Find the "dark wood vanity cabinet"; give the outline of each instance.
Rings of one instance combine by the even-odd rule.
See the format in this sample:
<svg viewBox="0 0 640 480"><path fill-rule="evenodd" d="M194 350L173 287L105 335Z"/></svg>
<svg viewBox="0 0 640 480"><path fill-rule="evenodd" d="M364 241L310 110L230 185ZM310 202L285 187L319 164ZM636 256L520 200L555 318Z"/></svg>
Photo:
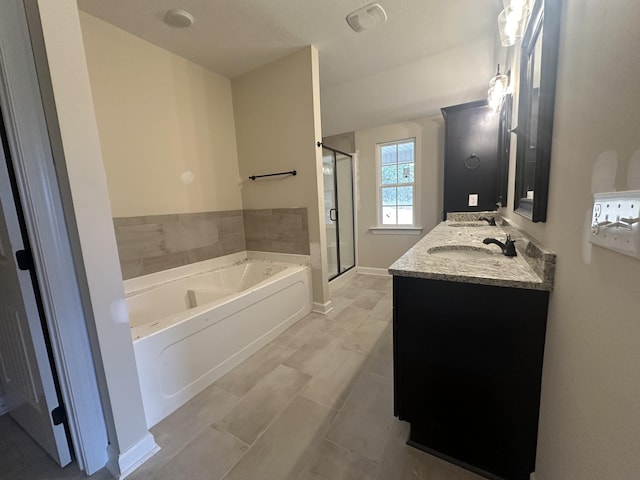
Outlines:
<svg viewBox="0 0 640 480"><path fill-rule="evenodd" d="M528 480L535 464L541 378L549 292L397 276L393 277L394 406L395 415L411 424L409 444L450 461L491 479Z"/></svg>

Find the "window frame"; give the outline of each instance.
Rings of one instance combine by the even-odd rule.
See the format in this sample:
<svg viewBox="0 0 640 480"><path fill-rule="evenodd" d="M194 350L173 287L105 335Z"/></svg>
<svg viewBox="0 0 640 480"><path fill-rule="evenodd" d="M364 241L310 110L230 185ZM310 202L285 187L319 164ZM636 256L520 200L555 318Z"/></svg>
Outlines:
<svg viewBox="0 0 640 480"><path fill-rule="evenodd" d="M373 233L414 233L418 234L422 230L419 226L419 199L418 182L415 180L419 178L419 166L417 150L418 146L416 137L410 137L389 141L376 143L376 218L377 226L372 228ZM386 146L404 144L407 143L413 143L413 155L414 175L413 182L399 182L392 184L382 184L382 148ZM411 224L383 224L382 188L390 186L400 187L405 186L413 186L413 216Z"/></svg>

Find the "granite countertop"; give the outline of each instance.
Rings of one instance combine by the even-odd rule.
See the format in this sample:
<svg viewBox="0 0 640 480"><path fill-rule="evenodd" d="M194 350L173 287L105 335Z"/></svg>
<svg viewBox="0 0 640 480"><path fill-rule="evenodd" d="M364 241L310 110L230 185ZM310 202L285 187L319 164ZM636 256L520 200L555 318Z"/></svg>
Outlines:
<svg viewBox="0 0 640 480"><path fill-rule="evenodd" d="M503 219L495 212L449 213L447 221L443 221L424 237L413 247L389 267L388 272L395 276L414 277L459 282L549 291L553 290L553 281L555 266L555 253L546 248L514 225ZM507 233L516 243L517 257L505 257L498 246L493 244L484 245L482 240L488 237L494 238L504 243ZM438 250L470 249L481 250L479 258L455 258L455 252L452 256L429 253ZM479 222L478 217L495 217L498 226L491 226L486 222Z"/></svg>

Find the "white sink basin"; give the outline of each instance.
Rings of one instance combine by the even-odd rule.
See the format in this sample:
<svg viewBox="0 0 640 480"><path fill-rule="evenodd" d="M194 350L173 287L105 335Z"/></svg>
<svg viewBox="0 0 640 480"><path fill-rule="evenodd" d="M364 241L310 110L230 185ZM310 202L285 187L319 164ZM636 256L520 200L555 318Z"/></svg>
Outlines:
<svg viewBox="0 0 640 480"><path fill-rule="evenodd" d="M443 246L439 247L433 247L428 250L428 254L442 258L457 260L465 260L488 259L494 255L494 252L484 248L468 246Z"/></svg>

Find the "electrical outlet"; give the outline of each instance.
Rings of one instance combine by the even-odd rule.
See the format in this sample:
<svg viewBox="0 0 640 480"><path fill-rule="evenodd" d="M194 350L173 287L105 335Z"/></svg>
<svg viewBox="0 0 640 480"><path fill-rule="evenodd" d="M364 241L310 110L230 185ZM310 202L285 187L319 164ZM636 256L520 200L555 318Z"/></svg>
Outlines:
<svg viewBox="0 0 640 480"><path fill-rule="evenodd" d="M633 191L602 193L594 193L594 202L592 212L591 232L590 243L633 257L640 258L640 190Z"/></svg>
<svg viewBox="0 0 640 480"><path fill-rule="evenodd" d="M469 194L468 201L468 206L477 206L478 204L478 194Z"/></svg>

